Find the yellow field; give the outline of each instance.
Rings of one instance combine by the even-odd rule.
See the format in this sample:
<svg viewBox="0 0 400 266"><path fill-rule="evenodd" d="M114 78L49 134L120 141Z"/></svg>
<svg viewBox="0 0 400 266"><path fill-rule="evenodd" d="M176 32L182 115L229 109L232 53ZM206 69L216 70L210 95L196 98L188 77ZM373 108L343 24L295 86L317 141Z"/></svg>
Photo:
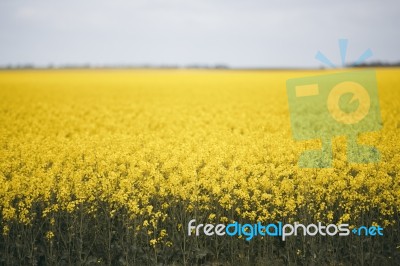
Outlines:
<svg viewBox="0 0 400 266"><path fill-rule="evenodd" d="M95 221L101 211L109 214L107 219L120 219L132 235L138 234L141 242L156 251L181 246L187 223L192 218L211 222L250 221L324 222L358 224L379 224L385 227L397 226L400 203L400 69L377 69L377 77L383 126L382 131L362 134L360 142L376 146L381 154L381 162L374 164L351 164L346 161L345 137L339 137L334 139L334 167L329 169L301 169L296 166L301 151L318 146L318 141L297 142L292 139L286 91L286 80L290 78L332 73L328 71L274 71L102 70L0 71L0 193L1 227L4 240L16 228L26 228L38 222L47 242L61 237L65 215L84 213L85 217L93 216Z"/></svg>

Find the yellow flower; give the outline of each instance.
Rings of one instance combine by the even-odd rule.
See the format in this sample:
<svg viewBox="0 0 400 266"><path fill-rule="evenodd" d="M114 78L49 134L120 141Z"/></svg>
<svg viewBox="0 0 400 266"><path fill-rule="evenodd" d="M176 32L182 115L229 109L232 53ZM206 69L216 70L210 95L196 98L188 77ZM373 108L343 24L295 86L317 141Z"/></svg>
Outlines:
<svg viewBox="0 0 400 266"><path fill-rule="evenodd" d="M4 236L7 236L9 232L9 230L10 230L8 225L4 225L6 226L3 226L3 232L2 232Z"/></svg>
<svg viewBox="0 0 400 266"><path fill-rule="evenodd" d="M51 231L47 231L45 236L46 238L46 239L50 240L54 238L54 233Z"/></svg>
<svg viewBox="0 0 400 266"><path fill-rule="evenodd" d="M152 239L149 241L150 245L154 247L157 243L157 239Z"/></svg>

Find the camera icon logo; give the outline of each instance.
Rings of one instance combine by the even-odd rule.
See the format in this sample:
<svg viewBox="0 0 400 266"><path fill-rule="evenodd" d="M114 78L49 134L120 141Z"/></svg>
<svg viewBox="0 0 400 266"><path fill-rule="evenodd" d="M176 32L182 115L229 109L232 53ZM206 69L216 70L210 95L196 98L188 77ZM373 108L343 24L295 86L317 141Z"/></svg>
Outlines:
<svg viewBox="0 0 400 266"><path fill-rule="evenodd" d="M333 156L332 151L332 138L338 136L347 136L347 158L348 162L362 163L377 162L380 158L379 152L375 147L358 144L357 137L361 133L381 130L382 124L375 70L361 70L309 77L291 79L287 81L287 90L292 134L295 140L305 140L320 139L322 143L322 150L306 150L300 156L298 164L303 168L323 168L332 167Z"/></svg>

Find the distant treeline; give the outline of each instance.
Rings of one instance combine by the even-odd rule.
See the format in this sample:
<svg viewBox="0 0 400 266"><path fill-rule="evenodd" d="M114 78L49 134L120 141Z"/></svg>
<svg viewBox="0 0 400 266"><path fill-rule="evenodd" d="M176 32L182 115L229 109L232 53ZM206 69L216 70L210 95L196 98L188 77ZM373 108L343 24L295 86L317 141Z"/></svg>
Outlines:
<svg viewBox="0 0 400 266"><path fill-rule="evenodd" d="M0 69L260 69L258 70L267 69L303 69L300 67L248 67L243 68L231 67L225 64L216 64L212 65L202 64L179 65L169 64L160 65L146 64L141 65L125 64L91 65L93 64L70 64L54 65L50 64L46 66L40 66L33 64L10 64L8 65L0 65ZM377 61L366 63L354 65L356 64L349 64L345 66L347 67L400 67L400 61L392 63ZM321 66L320 68L326 68Z"/></svg>
<svg viewBox="0 0 400 266"><path fill-rule="evenodd" d="M162 65L145 64L141 65L118 64L112 65L113 64L107 65L102 65L80 64L75 64L55 65L39 66L32 64L11 64L7 65L0 65L0 69L226 69L230 68L227 65L223 64L208 65L204 64L193 64L181 66L181 65L166 64Z"/></svg>
<svg viewBox="0 0 400 266"><path fill-rule="evenodd" d="M400 61L392 63L378 61L374 61L369 63L364 63L356 65L352 64L353 65L347 65L350 67L399 67L400 65Z"/></svg>

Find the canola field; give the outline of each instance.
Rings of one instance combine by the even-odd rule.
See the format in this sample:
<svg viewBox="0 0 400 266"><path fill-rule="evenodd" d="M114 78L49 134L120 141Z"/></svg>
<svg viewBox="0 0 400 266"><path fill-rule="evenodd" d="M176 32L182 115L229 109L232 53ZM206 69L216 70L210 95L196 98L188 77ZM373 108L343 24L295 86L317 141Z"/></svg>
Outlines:
<svg viewBox="0 0 400 266"><path fill-rule="evenodd" d="M361 134L358 142L376 146L382 157L378 163L362 164L348 163L346 157L346 137L340 136L333 139L333 167L324 169L302 169L296 165L302 151L321 146L318 140L294 141L291 132L286 79L338 72L325 70L291 71L186 70L41 70L0 71L0 265L121 265L192 264L228 265L238 263L245 265L316 264L344 265L351 264L365 265L378 263L395 264L400 261L400 232L399 228L400 188L400 69L376 69L383 128L379 131ZM256 238L251 241L232 237L187 236L187 225L191 218L203 223L258 222L347 223L351 226L378 225L384 227L384 237L293 237L284 242L274 238Z"/></svg>

